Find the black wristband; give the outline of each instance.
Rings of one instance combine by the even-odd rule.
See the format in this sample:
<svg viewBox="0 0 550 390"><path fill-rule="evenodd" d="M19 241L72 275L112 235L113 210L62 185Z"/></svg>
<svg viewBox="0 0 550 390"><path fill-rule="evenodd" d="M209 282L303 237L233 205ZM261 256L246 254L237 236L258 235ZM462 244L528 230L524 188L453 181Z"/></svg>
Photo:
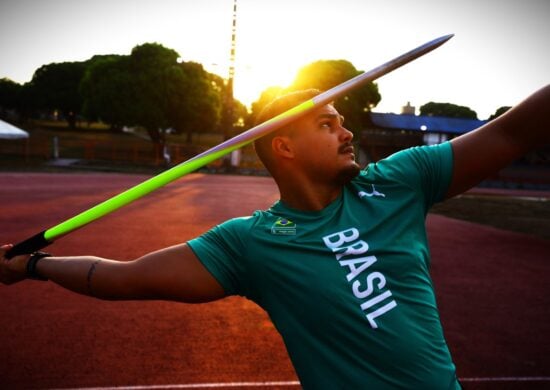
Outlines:
<svg viewBox="0 0 550 390"><path fill-rule="evenodd" d="M45 257L50 257L51 254L43 252L39 251L32 253L27 263L26 270L27 278L35 280L46 281L49 279L39 275L36 271L36 268L38 261Z"/></svg>

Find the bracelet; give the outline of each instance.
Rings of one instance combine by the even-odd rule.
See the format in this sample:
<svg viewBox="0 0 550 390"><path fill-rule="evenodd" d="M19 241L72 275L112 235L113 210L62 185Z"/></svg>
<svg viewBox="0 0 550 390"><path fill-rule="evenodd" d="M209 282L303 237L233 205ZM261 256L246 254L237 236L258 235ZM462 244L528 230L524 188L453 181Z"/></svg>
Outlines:
<svg viewBox="0 0 550 390"><path fill-rule="evenodd" d="M27 278L30 279L43 281L47 281L49 279L39 275L36 271L37 264L39 260L46 257L50 257L51 254L43 252L39 251L32 253L27 263L26 270Z"/></svg>

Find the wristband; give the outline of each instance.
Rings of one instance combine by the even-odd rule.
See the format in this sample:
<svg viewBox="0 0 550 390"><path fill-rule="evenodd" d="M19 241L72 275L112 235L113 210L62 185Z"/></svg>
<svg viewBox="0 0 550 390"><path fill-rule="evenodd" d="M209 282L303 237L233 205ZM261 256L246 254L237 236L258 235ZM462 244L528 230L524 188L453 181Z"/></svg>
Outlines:
<svg viewBox="0 0 550 390"><path fill-rule="evenodd" d="M51 256L51 254L43 252L38 251L33 253L32 253L27 263L26 270L26 275L28 279L38 280L43 281L47 281L48 279L44 277L39 275L36 271L37 264L40 259Z"/></svg>

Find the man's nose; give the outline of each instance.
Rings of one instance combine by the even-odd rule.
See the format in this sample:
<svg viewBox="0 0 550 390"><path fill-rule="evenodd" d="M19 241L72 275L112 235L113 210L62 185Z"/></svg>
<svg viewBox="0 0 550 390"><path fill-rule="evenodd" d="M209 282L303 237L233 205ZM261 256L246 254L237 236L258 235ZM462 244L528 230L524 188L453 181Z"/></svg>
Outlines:
<svg viewBox="0 0 550 390"><path fill-rule="evenodd" d="M354 135L351 131L346 128L342 126L341 127L341 137L340 135L341 140L345 142L349 142L353 139Z"/></svg>

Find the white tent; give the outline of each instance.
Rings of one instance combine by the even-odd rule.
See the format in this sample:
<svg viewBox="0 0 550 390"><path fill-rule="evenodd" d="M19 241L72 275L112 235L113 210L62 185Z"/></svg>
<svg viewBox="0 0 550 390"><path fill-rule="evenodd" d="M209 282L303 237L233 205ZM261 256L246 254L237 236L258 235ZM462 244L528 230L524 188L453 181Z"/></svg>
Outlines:
<svg viewBox="0 0 550 390"><path fill-rule="evenodd" d="M0 139L19 139L28 138L29 134L25 131L18 128L4 121L0 120Z"/></svg>

